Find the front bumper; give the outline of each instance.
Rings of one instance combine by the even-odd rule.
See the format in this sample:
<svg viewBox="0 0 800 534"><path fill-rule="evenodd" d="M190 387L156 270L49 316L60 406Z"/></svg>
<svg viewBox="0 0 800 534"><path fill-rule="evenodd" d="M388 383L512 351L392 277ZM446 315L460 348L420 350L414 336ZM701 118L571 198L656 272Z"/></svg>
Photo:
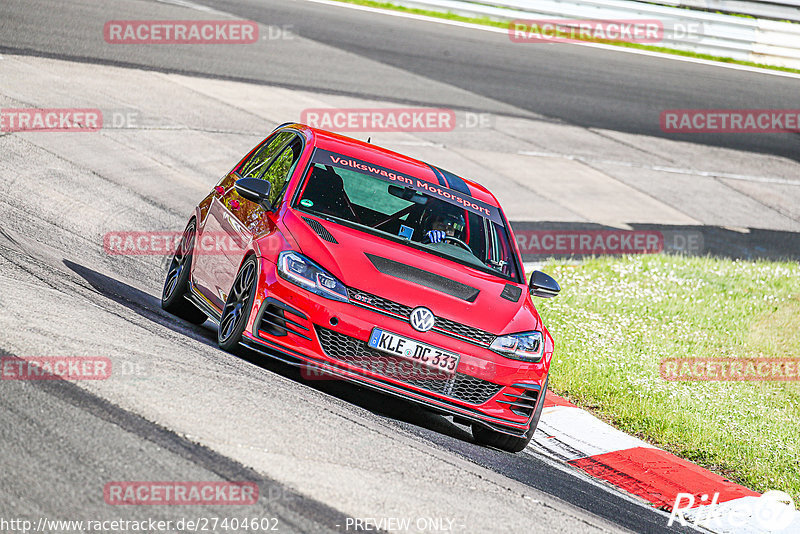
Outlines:
<svg viewBox="0 0 800 534"><path fill-rule="evenodd" d="M468 339L461 340L437 331L422 333L413 330L406 319L370 309L357 302L339 302L322 298L280 278L269 264L264 264L248 325L243 336L243 344L254 350L303 368L303 375L310 379L345 379L428 406L438 411L482 424L497 431L523 438L528 430L541 387L546 377L549 357L537 364L509 360ZM374 326L459 354L460 358L455 375L444 375L412 364L406 360L369 348L366 342Z"/></svg>

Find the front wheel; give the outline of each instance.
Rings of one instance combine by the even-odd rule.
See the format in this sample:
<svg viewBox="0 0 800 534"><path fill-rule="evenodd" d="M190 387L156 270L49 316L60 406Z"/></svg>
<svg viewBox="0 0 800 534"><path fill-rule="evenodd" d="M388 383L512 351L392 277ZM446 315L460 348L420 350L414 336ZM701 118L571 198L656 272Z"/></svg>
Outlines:
<svg viewBox="0 0 800 534"><path fill-rule="evenodd" d="M241 339L248 320L255 296L258 270L255 256L250 256L244 262L237 275L226 301L220 321L218 332L218 346L225 351L231 351L237 346Z"/></svg>
<svg viewBox="0 0 800 534"><path fill-rule="evenodd" d="M485 446L489 446L509 452L516 453L524 450L531 440L537 427L543 409L545 397L549 379L546 380L538 398L536 408L528 431L524 437L517 437L497 432L475 422L472 426L472 431L475 442Z"/></svg>
<svg viewBox="0 0 800 534"><path fill-rule="evenodd" d="M189 291L188 286L196 233L195 219L192 219L187 226L170 263L162 292L161 305L164 310L194 324L202 324L208 317L183 296Z"/></svg>

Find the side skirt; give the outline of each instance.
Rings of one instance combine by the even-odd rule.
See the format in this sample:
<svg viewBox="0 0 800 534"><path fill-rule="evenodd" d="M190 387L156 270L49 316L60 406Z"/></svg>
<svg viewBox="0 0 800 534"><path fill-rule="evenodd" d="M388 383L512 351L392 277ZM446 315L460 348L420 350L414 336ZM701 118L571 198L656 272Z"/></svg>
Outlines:
<svg viewBox="0 0 800 534"><path fill-rule="evenodd" d="M195 288L190 279L189 284L189 292L184 295L186 299L202 311L212 320L218 323L221 319L221 312L219 311L204 298Z"/></svg>

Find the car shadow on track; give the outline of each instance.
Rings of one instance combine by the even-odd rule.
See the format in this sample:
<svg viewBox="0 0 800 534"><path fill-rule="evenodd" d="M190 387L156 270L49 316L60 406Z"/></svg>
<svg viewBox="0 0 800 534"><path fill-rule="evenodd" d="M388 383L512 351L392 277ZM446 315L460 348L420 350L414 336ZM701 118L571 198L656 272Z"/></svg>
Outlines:
<svg viewBox="0 0 800 534"><path fill-rule="evenodd" d="M168 328L178 333L189 336L206 345L216 347L216 335L211 335L208 329L196 326L168 313L161 309L160 298L127 284L112 277L66 259L62 261L66 267L84 280L101 295L120 304L144 318L157 324Z"/></svg>
<svg viewBox="0 0 800 534"><path fill-rule="evenodd" d="M333 377L309 379L304 378L298 368L270 358L252 350L240 347L236 355L247 362L362 408L380 416L417 426L463 441L473 442L471 433L442 416L413 403L388 395ZM64 258L64 265L91 285L97 292L134 312L143 318L200 342L216 349L216 324L208 320L203 326L196 326L161 310L159 298L116 279Z"/></svg>
<svg viewBox="0 0 800 534"><path fill-rule="evenodd" d="M298 368L272 361L260 354L245 348L238 355L249 362L292 379L305 385L371 412L379 416L427 429L461 441L472 442L472 433L455 424L448 418L417 404L334 377L309 379L303 376ZM283 368L278 369L275 363Z"/></svg>

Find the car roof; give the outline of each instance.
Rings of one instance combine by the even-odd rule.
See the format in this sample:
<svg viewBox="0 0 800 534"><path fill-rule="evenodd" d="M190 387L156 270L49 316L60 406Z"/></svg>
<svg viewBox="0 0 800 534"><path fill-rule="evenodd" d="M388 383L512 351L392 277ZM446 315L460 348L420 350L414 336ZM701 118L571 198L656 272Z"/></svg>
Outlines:
<svg viewBox="0 0 800 534"><path fill-rule="evenodd" d="M428 182L435 185L442 185L459 191L495 207L500 207L496 198L482 185L421 161L390 150L345 136L298 123L294 123L281 126L300 130L314 147L349 156L377 165L384 166L399 172Z"/></svg>

